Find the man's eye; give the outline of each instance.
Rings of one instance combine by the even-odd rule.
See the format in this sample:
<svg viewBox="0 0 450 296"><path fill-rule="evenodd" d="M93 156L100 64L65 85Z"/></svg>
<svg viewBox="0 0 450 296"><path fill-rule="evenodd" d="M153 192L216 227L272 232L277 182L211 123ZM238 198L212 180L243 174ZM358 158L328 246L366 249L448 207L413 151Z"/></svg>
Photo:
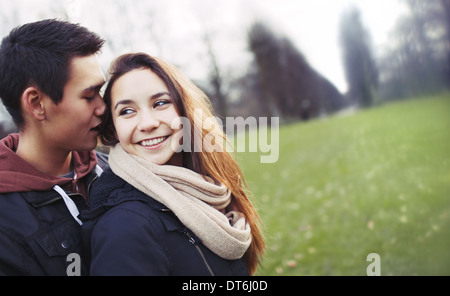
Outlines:
<svg viewBox="0 0 450 296"><path fill-rule="evenodd" d="M84 100L85 99L89 101L92 101L93 100L99 96L99 92L97 90L96 92L86 93L89 94L93 94L90 96L88 95L84 96Z"/></svg>

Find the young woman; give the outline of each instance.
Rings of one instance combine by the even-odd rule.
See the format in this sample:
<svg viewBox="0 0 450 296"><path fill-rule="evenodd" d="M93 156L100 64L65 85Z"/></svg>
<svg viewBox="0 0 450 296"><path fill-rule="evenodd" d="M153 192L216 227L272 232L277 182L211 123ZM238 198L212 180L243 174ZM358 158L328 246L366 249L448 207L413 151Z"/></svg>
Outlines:
<svg viewBox="0 0 450 296"><path fill-rule="evenodd" d="M249 199L242 173L238 165L229 153L220 148L226 137L219 126L210 124L213 117L211 105L205 94L171 65L144 53L122 55L113 62L110 71L110 80L103 96L108 109L101 134L102 142L111 147L109 157L110 169L105 170L91 192L90 209L82 214L85 244L92 255L90 269L92 275L254 275L265 245L259 226L258 214Z"/></svg>

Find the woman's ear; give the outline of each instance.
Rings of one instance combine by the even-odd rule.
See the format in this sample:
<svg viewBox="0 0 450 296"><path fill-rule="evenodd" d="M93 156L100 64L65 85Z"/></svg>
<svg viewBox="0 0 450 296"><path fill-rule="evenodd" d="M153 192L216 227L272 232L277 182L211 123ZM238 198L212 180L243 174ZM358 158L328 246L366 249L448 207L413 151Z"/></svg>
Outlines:
<svg viewBox="0 0 450 296"><path fill-rule="evenodd" d="M38 121L42 121L46 119L45 114L45 110L43 102L43 96L42 92L37 88L32 86L25 89L23 93L21 98L24 109L26 113Z"/></svg>

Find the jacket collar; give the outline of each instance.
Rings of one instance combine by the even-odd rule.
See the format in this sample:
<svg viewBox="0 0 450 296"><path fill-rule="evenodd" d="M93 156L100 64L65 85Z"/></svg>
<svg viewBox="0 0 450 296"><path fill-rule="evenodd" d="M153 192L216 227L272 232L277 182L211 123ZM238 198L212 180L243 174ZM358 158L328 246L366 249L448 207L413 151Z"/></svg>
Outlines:
<svg viewBox="0 0 450 296"><path fill-rule="evenodd" d="M24 198L28 203L37 208L45 206L54 202L61 199L61 196L54 190L52 189L47 191L34 191L22 192ZM87 189L97 178L97 176L93 171L87 176L85 177L85 181L87 185ZM67 194L71 197L75 196L79 196L84 199L84 198L81 194L68 191L67 190Z"/></svg>
<svg viewBox="0 0 450 296"><path fill-rule="evenodd" d="M58 185L63 186L72 183L72 187L75 188L78 181L93 171L97 163L97 157L95 151L78 152L72 151L72 159L77 178L73 180L70 178L66 178L58 176L53 176L42 173L20 157L15 152L19 144L19 134L11 134L0 140L0 193L31 191L47 191L52 189L54 185Z"/></svg>
<svg viewBox="0 0 450 296"><path fill-rule="evenodd" d="M91 190L88 206L89 210L83 211L80 216L83 219L92 219L107 211L107 210L124 202L134 200L144 202L154 209L159 212L171 212L166 206L143 193L129 184L124 180L118 176L108 167L103 172L101 176L100 176ZM129 192L131 194L122 194L125 192ZM121 188L124 190L118 191L116 190Z"/></svg>

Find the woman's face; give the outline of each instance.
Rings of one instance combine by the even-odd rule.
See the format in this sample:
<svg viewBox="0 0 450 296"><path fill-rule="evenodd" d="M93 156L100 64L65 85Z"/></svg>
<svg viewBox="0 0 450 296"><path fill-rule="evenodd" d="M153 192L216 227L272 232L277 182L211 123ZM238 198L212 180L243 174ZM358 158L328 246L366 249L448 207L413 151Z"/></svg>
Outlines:
<svg viewBox="0 0 450 296"><path fill-rule="evenodd" d="M125 74L116 80L111 90L111 109L113 121L118 138L124 150L131 154L138 156L159 165L166 164L177 165L181 166L182 162L181 153L175 153L171 146L171 139L175 138L175 134L178 130L172 128L172 121L179 119L174 103L164 82L154 73L148 69L135 69Z"/></svg>

